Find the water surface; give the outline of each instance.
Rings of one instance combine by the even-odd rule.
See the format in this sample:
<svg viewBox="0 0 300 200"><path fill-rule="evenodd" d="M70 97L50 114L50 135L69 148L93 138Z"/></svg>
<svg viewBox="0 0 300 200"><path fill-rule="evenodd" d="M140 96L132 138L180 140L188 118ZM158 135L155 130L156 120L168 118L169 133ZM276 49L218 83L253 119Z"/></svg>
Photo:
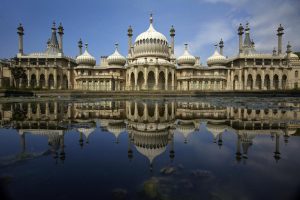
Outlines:
<svg viewBox="0 0 300 200"><path fill-rule="evenodd" d="M300 161L299 157L300 147L300 100L296 98L221 98L214 98L142 99L132 100L108 99L6 99L1 101L0 110L0 199L114 199L161 199L166 200L193 199L300 199Z"/></svg>

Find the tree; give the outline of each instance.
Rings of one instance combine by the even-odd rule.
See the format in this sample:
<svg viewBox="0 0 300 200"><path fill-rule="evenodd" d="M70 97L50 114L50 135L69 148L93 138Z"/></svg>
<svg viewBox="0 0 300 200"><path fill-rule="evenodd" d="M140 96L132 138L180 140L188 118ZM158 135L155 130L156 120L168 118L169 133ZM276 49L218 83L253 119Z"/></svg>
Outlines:
<svg viewBox="0 0 300 200"><path fill-rule="evenodd" d="M14 79L14 84L17 89L20 82L21 79L26 77L25 70L23 67L20 67L12 66L10 70L11 70L12 75Z"/></svg>

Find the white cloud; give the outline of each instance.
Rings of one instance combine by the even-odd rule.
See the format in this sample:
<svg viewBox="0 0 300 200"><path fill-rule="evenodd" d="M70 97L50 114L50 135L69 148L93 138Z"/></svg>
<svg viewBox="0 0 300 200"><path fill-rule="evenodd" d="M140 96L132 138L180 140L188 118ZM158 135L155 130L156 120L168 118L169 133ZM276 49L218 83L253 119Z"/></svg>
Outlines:
<svg viewBox="0 0 300 200"><path fill-rule="evenodd" d="M236 33L236 29L240 22L244 24L249 20L251 31L251 38L256 42L256 48L258 52L266 52L271 53L272 49L277 46L277 40L276 31L279 24L283 25L285 29L284 42L284 47L290 40L294 51L300 51L300 41L299 37L300 31L300 4L298 1L290 0L263 0L259 1L237 0L199 0L202 2L208 3L214 6L219 6L219 3L228 4L230 7L230 13L215 13L213 22L207 23L200 27L194 38L188 43L191 43L191 51L203 57L202 62L204 63L206 59L213 51L213 45L221 39L222 37L225 43L225 54L232 56L238 51L237 47L238 37ZM183 43L178 46L176 46L177 54L183 52Z"/></svg>

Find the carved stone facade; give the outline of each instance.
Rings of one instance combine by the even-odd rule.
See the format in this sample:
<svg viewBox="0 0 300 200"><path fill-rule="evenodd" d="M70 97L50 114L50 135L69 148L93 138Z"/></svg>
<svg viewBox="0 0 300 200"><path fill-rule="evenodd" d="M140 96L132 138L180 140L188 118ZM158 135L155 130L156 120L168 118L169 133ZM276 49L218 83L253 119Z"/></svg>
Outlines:
<svg viewBox="0 0 300 200"><path fill-rule="evenodd" d="M63 52L63 40L64 30L61 23L57 30L53 23L51 38L47 43L47 49L42 53L23 54L23 40L24 30L21 24L18 28L19 42L19 54L8 63L1 62L0 80L10 79L9 83L10 87L40 89L57 89L91 91L133 91L151 90L186 91L190 90L201 91L236 91L290 90L299 88L300 83L299 79L300 63L299 57L292 52L290 44L288 42L286 53L282 49L282 43L283 27L280 25L277 31L278 41L278 49L269 54L256 53L255 44L250 37L250 30L248 22L244 28L241 24L238 29L239 41L238 55L228 58L223 55L224 43L221 39L212 56L207 59L207 67L200 62L200 58L191 55L186 44L184 54L176 58L174 54L174 44L175 30L173 25L170 30L170 44L165 36L154 28L151 14L149 28L138 36L132 44L133 31L131 25L128 30L128 54L126 58L119 53L117 44L114 54L107 56L102 56L100 64L96 64L96 59L88 52L86 43L86 50L82 54L82 41L78 41L79 54L76 58L66 57ZM24 75L18 78L14 77L11 71L17 67L24 68ZM8 84L1 84L1 87L7 87Z"/></svg>

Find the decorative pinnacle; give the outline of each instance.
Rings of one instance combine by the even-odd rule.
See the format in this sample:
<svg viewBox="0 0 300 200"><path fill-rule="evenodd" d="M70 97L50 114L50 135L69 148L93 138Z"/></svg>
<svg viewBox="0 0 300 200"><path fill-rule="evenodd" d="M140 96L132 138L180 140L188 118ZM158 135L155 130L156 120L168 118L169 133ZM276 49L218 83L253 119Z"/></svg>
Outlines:
<svg viewBox="0 0 300 200"><path fill-rule="evenodd" d="M250 29L249 26L249 22L246 22L245 32L246 31L247 33Z"/></svg>
<svg viewBox="0 0 300 200"><path fill-rule="evenodd" d="M61 22L58 28L58 33L62 35L64 34L64 31L63 33L64 29L62 25L62 24Z"/></svg>
<svg viewBox="0 0 300 200"><path fill-rule="evenodd" d="M150 24L154 23L153 22L153 15L151 11L150 16Z"/></svg>
<svg viewBox="0 0 300 200"><path fill-rule="evenodd" d="M88 47L88 43L85 43L85 48L87 51Z"/></svg>
<svg viewBox="0 0 300 200"><path fill-rule="evenodd" d="M219 47L222 48L224 47L224 43L222 39L222 37L219 43Z"/></svg>
<svg viewBox="0 0 300 200"><path fill-rule="evenodd" d="M128 29L128 36L132 36L133 34L132 35L133 30L131 26L131 24Z"/></svg>
<svg viewBox="0 0 300 200"><path fill-rule="evenodd" d="M281 24L280 24L277 30L277 35L280 36L284 34L284 31L283 33L284 29Z"/></svg>
<svg viewBox="0 0 300 200"><path fill-rule="evenodd" d="M80 37L80 40L78 42L78 46L81 47L82 47L82 39Z"/></svg>
<svg viewBox="0 0 300 200"><path fill-rule="evenodd" d="M170 29L170 35L171 37L175 36L175 29L173 25L172 25Z"/></svg>
<svg viewBox="0 0 300 200"><path fill-rule="evenodd" d="M55 21L53 21L52 30L55 31L56 31L56 25Z"/></svg>
<svg viewBox="0 0 300 200"><path fill-rule="evenodd" d="M24 35L24 29L21 23L20 23L18 28L17 29L17 33L20 35Z"/></svg>
<svg viewBox="0 0 300 200"><path fill-rule="evenodd" d="M218 44L213 45L215 46L215 50L217 50Z"/></svg>
<svg viewBox="0 0 300 200"><path fill-rule="evenodd" d="M291 48L290 41L288 41L287 48L286 54L287 53L291 53L292 52Z"/></svg>
<svg viewBox="0 0 300 200"><path fill-rule="evenodd" d="M115 50L118 50L118 43L115 43Z"/></svg>
<svg viewBox="0 0 300 200"><path fill-rule="evenodd" d="M185 45L185 49L187 52L188 48L188 44L187 43L183 44Z"/></svg>
<svg viewBox="0 0 300 200"><path fill-rule="evenodd" d="M241 23L240 24L238 30L238 34L241 35L244 33L244 29Z"/></svg>

